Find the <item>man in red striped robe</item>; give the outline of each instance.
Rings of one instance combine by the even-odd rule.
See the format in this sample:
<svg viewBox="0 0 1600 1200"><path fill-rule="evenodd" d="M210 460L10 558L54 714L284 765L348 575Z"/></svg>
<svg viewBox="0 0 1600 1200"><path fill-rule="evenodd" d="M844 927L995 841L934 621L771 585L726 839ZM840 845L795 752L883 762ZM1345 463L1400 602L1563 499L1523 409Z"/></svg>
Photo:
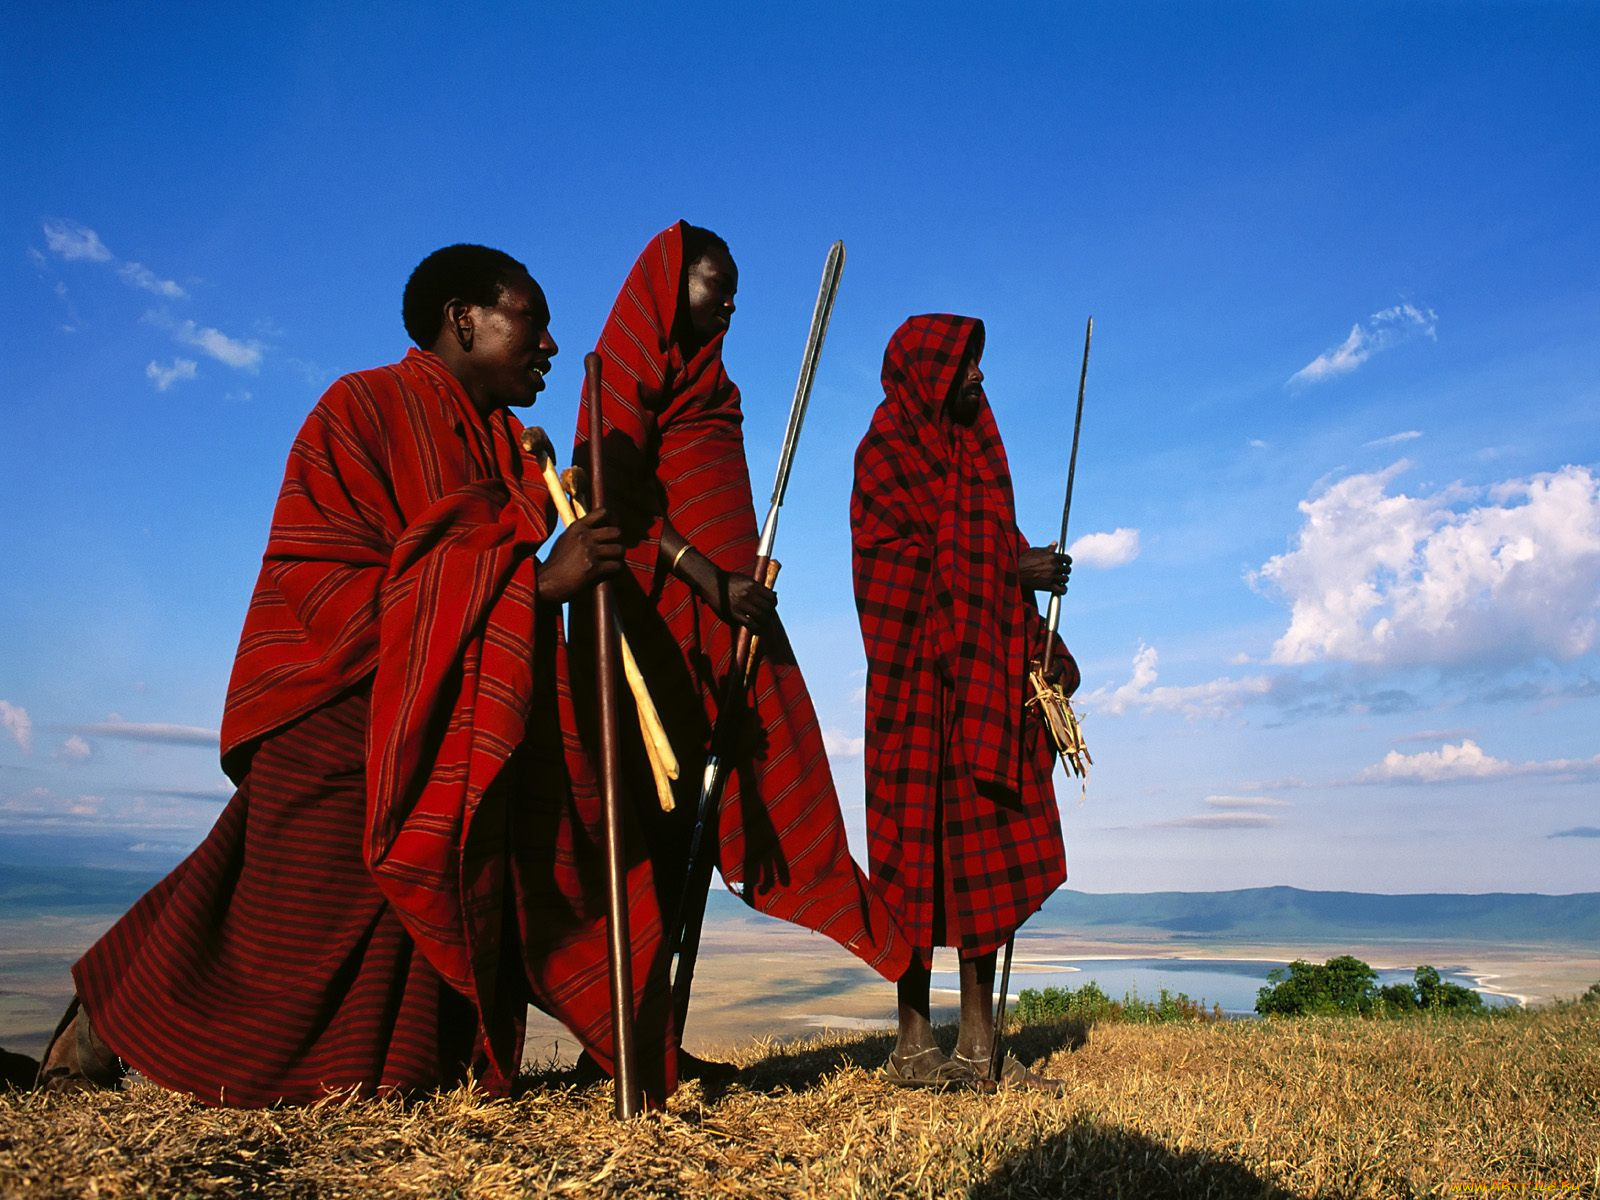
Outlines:
<svg viewBox="0 0 1600 1200"><path fill-rule="evenodd" d="M634 265L601 332L608 497L622 525L633 584L618 587L619 614L683 770L674 788L676 808L661 812L636 724L624 721L626 764L652 859L662 910L671 919L681 899L704 762L741 624L762 633L761 650L747 697L742 742L725 760L732 770L708 842L729 885L756 909L827 934L889 979L898 978L910 960L910 947L849 853L840 807L810 696L774 610L777 596L753 578L758 535L743 442L740 394L722 363L723 342L734 308L739 274L725 243L711 232L678 221L652 239ZM587 456L587 414L580 414L575 462ZM625 494L619 487L626 479L639 482Z"/></svg>
<svg viewBox="0 0 1600 1200"><path fill-rule="evenodd" d="M1064 592L1071 561L1053 547L1031 547L1017 527L1007 458L981 385L984 328L976 319L937 314L910 318L894 333L883 359L884 397L857 452L851 510L855 593L868 662L865 755L869 849L874 881L916 947L916 961L899 981L899 1038L885 1073L897 1083L941 1085L967 1083L987 1072L993 1041L992 993L996 951L1066 878L1065 854L1052 784L1054 752L1040 721L1023 713L1029 657L1043 649L1043 626L1031 592ZM929 1018L929 974L934 946L956 946L960 955L961 1023L953 1059L935 1045ZM1076 664L1058 642L1052 666L1070 692L1078 683ZM1022 1085L1047 1083L1008 1059L1003 1078Z"/></svg>
<svg viewBox="0 0 1600 1200"><path fill-rule="evenodd" d="M602 1063L611 1059L600 804L590 763L576 735L559 606L623 567L619 532L603 513L592 514L547 547L554 520L540 471L524 456L511 406L533 403L555 352L544 294L518 261L482 246L451 246L423 260L404 291L405 326L417 345L400 363L340 378L313 409L293 446L230 683L222 727L223 766L239 787L205 841L76 964L77 1001L42 1064L45 1085L114 1081L119 1058L156 1082L210 1103L249 1106L312 1101L331 1092L406 1093L475 1076L491 1093L506 1094L519 1067L525 1009L530 1000L563 1020ZM630 876L636 979L648 983L664 949L648 864L641 855ZM638 995L646 1088L658 1102L673 1088L672 1073L648 1073L666 1058L671 1006L661 988Z"/></svg>

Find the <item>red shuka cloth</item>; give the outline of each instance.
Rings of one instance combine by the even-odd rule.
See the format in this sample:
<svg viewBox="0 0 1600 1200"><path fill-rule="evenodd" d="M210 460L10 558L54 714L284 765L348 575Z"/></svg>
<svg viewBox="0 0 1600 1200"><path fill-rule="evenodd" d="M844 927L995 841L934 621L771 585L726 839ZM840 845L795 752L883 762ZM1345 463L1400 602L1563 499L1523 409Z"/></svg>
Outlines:
<svg viewBox="0 0 1600 1200"><path fill-rule="evenodd" d="M340 378L312 411L293 447L230 684L222 731L223 764L240 789L207 841L85 956L74 973L98 1033L144 1074L210 1102L253 1104L313 1099L331 1088L417 1088L449 1078L450 1057L394 1051L401 1044L454 1045L450 1030L427 1028L455 1003L477 1028L465 1050L492 1089L504 1091L519 1066L524 1009L529 999L565 1022L603 1066L611 1063L601 808L591 766L577 735L558 606L536 604L536 555L554 519L539 470L523 468L519 422L504 409L481 416L439 358L413 349L401 363ZM671 1092L675 1063L653 1075L670 1039L667 995L653 979L665 952L647 859L638 855L629 875L643 1073L653 1099ZM449 994L438 1006L359 1001L443 986ZM261 1002L261 991L301 998L289 1006Z"/></svg>
<svg viewBox="0 0 1600 1200"><path fill-rule="evenodd" d="M1028 657L1042 647L1043 622L1021 583L1018 558L1028 543L1017 528L1008 462L987 400L970 426L958 425L943 411L964 359L983 354L984 326L974 319L938 314L909 318L889 340L881 376L885 395L856 454L851 513L855 593L868 662L865 755L869 848L874 881L927 962L935 945L954 945L970 956L996 949L1066 879L1065 854L1052 784L1054 753L1040 722L1024 714ZM1076 666L1058 643L1071 686L1076 687Z"/></svg>
<svg viewBox="0 0 1600 1200"><path fill-rule="evenodd" d="M674 814L661 814L634 720L621 721L631 791L647 831L664 910L676 912L706 755L726 673L732 665L736 632L659 561L659 538L663 519L723 570L753 574L758 538L742 435L739 392L724 368L720 333L686 362L676 336L685 269L681 222L653 237L634 265L602 330L604 449L609 507L623 524L635 586L617 589L621 622L644 672L680 765ZM900 977L910 960L910 947L849 853L840 808L813 706L792 652L781 634L764 639L742 724L743 743L725 764L731 768L716 827L721 873L746 902L761 911L827 934L890 980ZM587 456L587 405L580 410L575 462Z"/></svg>

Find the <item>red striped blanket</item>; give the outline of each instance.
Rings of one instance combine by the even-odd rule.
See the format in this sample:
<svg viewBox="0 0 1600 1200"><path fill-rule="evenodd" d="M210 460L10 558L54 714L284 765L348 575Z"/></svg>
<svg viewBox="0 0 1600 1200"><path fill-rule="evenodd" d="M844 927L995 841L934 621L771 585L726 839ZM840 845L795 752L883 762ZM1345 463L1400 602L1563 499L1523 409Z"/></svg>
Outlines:
<svg viewBox="0 0 1600 1200"><path fill-rule="evenodd" d="M341 378L314 408L293 447L232 676L223 723L223 763L241 789L204 845L82 960L77 971L80 992L104 1039L148 1075L216 1103L311 1099L330 1087L416 1087L448 1077L451 1054L473 1063L490 1087L504 1092L520 1061L523 1014L530 999L565 1022L603 1065L611 1062L600 807L591 767L577 735L558 607L536 605L536 552L551 531L549 499L538 471L524 468L517 420L503 409L481 416L437 357L413 349L401 363ZM648 863L641 854L629 874L644 1063L664 1061L669 1034L665 990L649 988L664 951ZM264 979L312 1000L281 1010L256 1003ZM448 1021L429 1034L429 1022L460 1008L470 1032L464 1056ZM325 723L360 702L359 729L332 736ZM646 1083L658 1100L672 1088L671 1065ZM409 1001L443 982L443 1008ZM324 1031L341 1025L354 1033L328 1042ZM430 1054L403 1051L433 1038Z"/></svg>
<svg viewBox="0 0 1600 1200"><path fill-rule="evenodd" d="M674 335L684 271L681 222L653 237L631 270L598 340L604 379L605 458L610 502L625 527L635 587L619 588L619 610L682 767L675 814L660 814L636 729L623 721L632 792L646 827L665 911L676 912L701 776L726 672L733 661L735 631L660 562L658 542L663 519L724 570L749 574L754 570L757 530L743 442L740 394L723 365L721 332L687 362ZM898 978L909 962L910 948L849 852L838 800L814 709L788 642L781 634L767 639L755 674L744 731L718 815L717 844L722 875L756 909L827 934L889 979ZM587 455L587 407L580 411L575 461Z"/></svg>

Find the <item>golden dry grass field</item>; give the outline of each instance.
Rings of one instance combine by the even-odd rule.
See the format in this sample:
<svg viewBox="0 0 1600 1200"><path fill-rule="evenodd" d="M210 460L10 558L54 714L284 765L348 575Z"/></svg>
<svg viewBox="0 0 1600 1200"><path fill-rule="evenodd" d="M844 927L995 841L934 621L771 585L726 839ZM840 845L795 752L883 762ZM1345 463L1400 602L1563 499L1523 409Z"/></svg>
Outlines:
<svg viewBox="0 0 1600 1200"><path fill-rule="evenodd" d="M121 1094L0 1096L0 1193L8 1197L367 1196L504 1198L529 1196L926 1197L1385 1197L1492 1194L1600 1196L1600 1004L1552 1006L1489 1019L1426 1017L1398 1022L1332 1018L1169 1025L1029 1028L1013 1039L1019 1054L1067 1082L1065 1095L915 1092L888 1087L875 1073L890 1044L884 1034L830 1035L800 1043L746 1045L739 1081L717 1092L691 1083L661 1112L620 1126L612 1120L609 1087L578 1090L560 1069L530 1075L519 1099L492 1103L463 1089L410 1104L356 1101L266 1112L208 1110L144 1084Z"/></svg>

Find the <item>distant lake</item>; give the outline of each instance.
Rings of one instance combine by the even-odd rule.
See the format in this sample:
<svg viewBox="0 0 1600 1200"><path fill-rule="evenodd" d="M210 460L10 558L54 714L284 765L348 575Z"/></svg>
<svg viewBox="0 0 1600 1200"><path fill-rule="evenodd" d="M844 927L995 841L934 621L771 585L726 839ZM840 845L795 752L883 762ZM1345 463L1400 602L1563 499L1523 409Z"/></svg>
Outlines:
<svg viewBox="0 0 1600 1200"><path fill-rule="evenodd" d="M1288 963L1250 960L1151 958L1147 959L1077 959L1028 964L1025 969L1014 964L1008 989L1013 1003L1022 989L1066 988L1076 990L1092 980L1113 1000L1121 1000L1128 991L1136 991L1141 999L1156 1000L1162 987L1175 994L1180 992L1208 1008L1215 1004L1232 1015L1253 1015L1257 991L1267 984L1267 973L1274 968L1287 967ZM1441 979L1478 991L1491 1006L1516 1004L1515 998L1495 994L1477 986L1471 975L1440 968ZM1413 982L1413 970L1378 970L1378 985ZM934 971L933 987L957 992L960 983L956 971Z"/></svg>

